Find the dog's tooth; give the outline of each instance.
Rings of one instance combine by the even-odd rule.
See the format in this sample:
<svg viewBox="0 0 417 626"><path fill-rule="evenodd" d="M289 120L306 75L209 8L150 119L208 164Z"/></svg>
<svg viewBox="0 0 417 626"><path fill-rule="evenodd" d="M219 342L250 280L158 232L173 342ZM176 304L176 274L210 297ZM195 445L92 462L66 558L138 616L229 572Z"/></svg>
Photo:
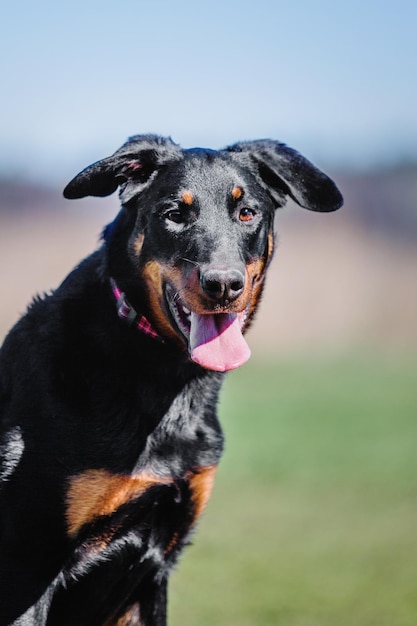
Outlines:
<svg viewBox="0 0 417 626"><path fill-rule="evenodd" d="M184 307L183 306L183 310L186 315L190 315L191 313L191 312L188 308Z"/></svg>

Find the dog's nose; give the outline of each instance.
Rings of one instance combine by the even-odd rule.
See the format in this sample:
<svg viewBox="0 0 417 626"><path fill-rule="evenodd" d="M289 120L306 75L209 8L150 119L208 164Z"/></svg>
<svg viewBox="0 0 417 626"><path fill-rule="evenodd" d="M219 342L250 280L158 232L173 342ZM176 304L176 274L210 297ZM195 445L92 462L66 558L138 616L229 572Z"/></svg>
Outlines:
<svg viewBox="0 0 417 626"><path fill-rule="evenodd" d="M225 302L226 301L233 301L241 294L244 288L245 278L241 271L234 269L217 269L211 268L202 273L200 281L201 286L204 292L212 299Z"/></svg>

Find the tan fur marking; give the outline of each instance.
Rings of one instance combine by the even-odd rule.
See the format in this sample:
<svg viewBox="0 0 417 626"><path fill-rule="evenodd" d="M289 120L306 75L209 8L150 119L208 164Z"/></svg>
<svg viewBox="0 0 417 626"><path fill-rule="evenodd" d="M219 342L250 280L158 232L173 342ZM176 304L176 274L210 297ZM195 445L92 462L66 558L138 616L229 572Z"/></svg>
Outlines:
<svg viewBox="0 0 417 626"><path fill-rule="evenodd" d="M248 281L251 285L258 280L263 273L265 268L265 259L259 258L254 260L247 264L246 269L249 277L249 281Z"/></svg>
<svg viewBox="0 0 417 626"><path fill-rule="evenodd" d="M164 552L166 555L170 553L175 547L176 546L179 539L179 533L177 532L175 532L172 537L169 543Z"/></svg>
<svg viewBox="0 0 417 626"><path fill-rule="evenodd" d="M243 194L243 190L241 187L235 186L232 191L232 196L234 200L238 200Z"/></svg>
<svg viewBox="0 0 417 626"><path fill-rule="evenodd" d="M195 521L201 515L210 497L214 482L217 466L207 466L209 467L202 468L196 473L191 475L189 482L190 488L192 492L192 497L195 509L194 508L195 516Z"/></svg>
<svg viewBox="0 0 417 626"><path fill-rule="evenodd" d="M165 479L144 473L136 476L128 476L112 474L104 470L89 470L72 478L67 495L67 513L66 511L68 534L73 537L82 526L100 516L109 515L115 512L120 506L141 495L149 488L158 484L167 484L173 481L169 478Z"/></svg>
<svg viewBox="0 0 417 626"><path fill-rule="evenodd" d="M136 256L140 255L143 245L144 241L144 234L140 233L135 239L133 243L134 254L135 252Z"/></svg>
<svg viewBox="0 0 417 626"><path fill-rule="evenodd" d="M105 622L104 626L145 626L140 616L140 608L138 602L132 606L122 615L117 618L111 619Z"/></svg>
<svg viewBox="0 0 417 626"><path fill-rule="evenodd" d="M103 553L106 549L112 540L118 529L115 526L106 532L100 535L91 536L86 539L83 543L83 549L87 554L97 555Z"/></svg>
<svg viewBox="0 0 417 626"><path fill-rule="evenodd" d="M185 204L191 206L194 200L192 192L188 191L185 191L182 195L182 200Z"/></svg>
<svg viewBox="0 0 417 626"><path fill-rule="evenodd" d="M156 323L157 329L169 337L183 347L182 341L172 327L166 316L163 306L163 283L167 280L171 283L173 287L179 291L181 290L181 281L182 277L181 272L173 267L161 265L157 261L151 260L145 265L142 275L145 281L147 287L149 307L152 313L152 318Z"/></svg>
<svg viewBox="0 0 417 626"><path fill-rule="evenodd" d="M273 253L274 249L274 236L272 232L269 232L268 235L268 259L270 259Z"/></svg>
<svg viewBox="0 0 417 626"><path fill-rule="evenodd" d="M162 296L162 267L157 261L151 260L145 266L143 272L143 276L148 286L153 293L157 294L158 298Z"/></svg>

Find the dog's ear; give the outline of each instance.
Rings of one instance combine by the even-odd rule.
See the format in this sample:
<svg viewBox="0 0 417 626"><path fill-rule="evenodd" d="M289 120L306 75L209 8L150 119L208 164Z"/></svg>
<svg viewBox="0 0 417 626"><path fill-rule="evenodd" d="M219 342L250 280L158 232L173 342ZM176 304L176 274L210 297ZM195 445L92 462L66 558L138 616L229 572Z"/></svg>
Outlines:
<svg viewBox="0 0 417 626"><path fill-rule="evenodd" d="M236 143L226 148L233 158L252 171L269 194L276 207L284 206L285 196L289 196L300 206L313 211L328 212L335 211L343 205L343 199L338 189L332 180L296 151L282 143L267 139Z"/></svg>
<svg viewBox="0 0 417 626"><path fill-rule="evenodd" d="M181 148L169 138L164 138L153 135L139 135L132 137L119 149L113 155L96 162L81 171L64 189L64 196L69 199L76 199L88 196L97 196L102 197L110 195L120 186L123 193L123 201L130 200L134 188L136 192L147 182L155 171L162 165L170 161L180 160L182 156Z"/></svg>

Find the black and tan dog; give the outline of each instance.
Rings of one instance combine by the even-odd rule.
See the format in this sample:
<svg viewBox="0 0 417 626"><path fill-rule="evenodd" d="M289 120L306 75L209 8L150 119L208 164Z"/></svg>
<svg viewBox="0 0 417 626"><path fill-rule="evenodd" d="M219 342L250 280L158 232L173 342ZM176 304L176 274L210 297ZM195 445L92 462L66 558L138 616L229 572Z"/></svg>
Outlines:
<svg viewBox="0 0 417 626"><path fill-rule="evenodd" d="M224 372L245 363L250 353L243 335L251 322L259 302L274 245L273 224L275 208L283 206L289 196L302 207L316 211L334 211L343 201L334 183L297 152L270 139L240 143L220 151L200 149L183 150L170 140L152 136L134 136L112 156L89 166L64 189L66 198L110 195L120 186L121 212L103 233L103 246L78 266L54 293L34 302L5 340L0 361L0 623L39 626L165 625L167 577L208 499L224 441L215 412Z"/></svg>

